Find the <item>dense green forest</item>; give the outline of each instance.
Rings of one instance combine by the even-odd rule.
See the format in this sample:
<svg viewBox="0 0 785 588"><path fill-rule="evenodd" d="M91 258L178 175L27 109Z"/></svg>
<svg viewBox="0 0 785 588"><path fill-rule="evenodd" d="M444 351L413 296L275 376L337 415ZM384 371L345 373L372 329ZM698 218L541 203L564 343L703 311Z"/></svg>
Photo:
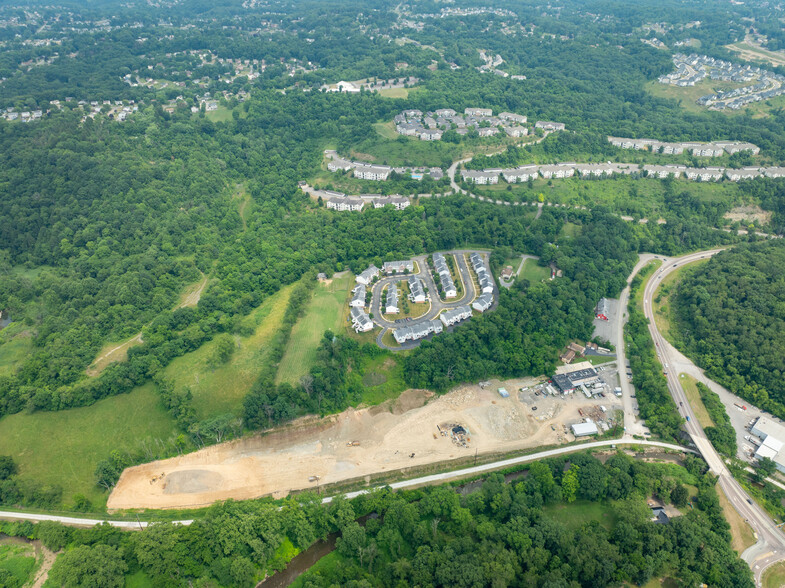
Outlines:
<svg viewBox="0 0 785 588"><path fill-rule="evenodd" d="M768 242L741 246L719 253L678 284L673 305L673 316L678 326L679 344L707 371L707 375L758 406L781 417L785 416L785 392L782 385L782 374L785 369L782 350L785 346L785 292L782 270L785 265L785 246L779 239Z"/></svg>
<svg viewBox="0 0 785 588"><path fill-rule="evenodd" d="M338 497L326 506L312 493L275 503L267 500L215 504L189 526L160 523L135 533L100 525L92 529L69 528L56 523L1 523L0 532L39 539L51 550L65 549L52 568L48 585L86 586L100 578L102 586L123 586L129 576L158 586L253 586L258 579L285 566L294 555L330 533L338 532L337 549L301 580L303 586L401 586L405 585L462 586L562 586L601 587L628 582L641 585L658 576L671 576L688 585L752 587L751 571L730 547L730 535L714 489L715 479L706 473L703 461L688 456L684 466L639 461L621 452L610 456L605 463L586 453L532 464L508 483L501 474L492 474L473 491L461 492L448 486L395 493L383 488L349 501ZM665 524L653 523L645 498L653 495L686 513ZM691 500L688 485L698 489Z"/></svg>

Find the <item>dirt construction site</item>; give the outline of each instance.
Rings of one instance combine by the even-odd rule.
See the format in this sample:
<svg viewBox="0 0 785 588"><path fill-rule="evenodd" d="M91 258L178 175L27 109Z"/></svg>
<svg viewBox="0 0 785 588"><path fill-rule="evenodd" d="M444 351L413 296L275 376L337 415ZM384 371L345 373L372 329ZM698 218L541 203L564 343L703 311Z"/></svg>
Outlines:
<svg viewBox="0 0 785 588"><path fill-rule="evenodd" d="M206 448L190 454L133 467L125 470L108 500L109 510L154 508L158 509L200 507L225 499L247 499L270 495L278 499L292 492L355 479L368 481L370 475L432 464L481 454L502 452L573 441L568 424L581 422L586 414L598 415L600 404L607 406L609 416L617 409L616 399L589 399L580 394L557 396L534 395L536 380L522 379L461 387L442 396L421 390L408 390L397 399L372 408L352 409L324 418L307 417L281 429ZM505 399L496 391L501 386L513 392Z"/></svg>

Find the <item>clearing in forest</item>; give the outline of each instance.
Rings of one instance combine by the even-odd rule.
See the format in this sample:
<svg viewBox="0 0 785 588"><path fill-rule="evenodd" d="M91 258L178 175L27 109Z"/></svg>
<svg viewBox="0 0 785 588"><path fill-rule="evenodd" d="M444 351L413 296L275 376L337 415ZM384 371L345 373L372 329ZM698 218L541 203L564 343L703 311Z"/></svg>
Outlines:
<svg viewBox="0 0 785 588"><path fill-rule="evenodd" d="M253 334L246 337L234 336L236 347L229 361L221 365L215 365L214 358L217 340L209 341L197 349L173 360L163 371L165 376L174 382L176 391L189 387L193 395L193 404L199 419L230 413L239 415L243 399L261 372L267 355L270 342L278 334L293 286L289 285L268 298L242 321L253 330Z"/></svg>
<svg viewBox="0 0 785 588"><path fill-rule="evenodd" d="M63 503L69 504L74 494L81 493L99 508L105 498L102 490L94 484L94 473L98 462L109 457L112 451L134 451L144 444L157 445L167 442L176 435L177 429L173 419L168 415L153 384L148 383L127 393L103 399L88 407L50 412L19 413L3 417L0 421L0 438L2 442L2 453L11 455L18 465L21 480L63 488Z"/></svg>
<svg viewBox="0 0 785 588"><path fill-rule="evenodd" d="M283 357L279 365L277 376L278 383L285 382L292 384L298 383L302 377L307 374L315 362L318 345L325 331L329 330L338 333L345 324L348 313L347 300L350 290L354 285L354 277L348 270L334 275L332 279L318 282L314 287L314 291L305 313L294 326Z"/></svg>
<svg viewBox="0 0 785 588"><path fill-rule="evenodd" d="M127 353L130 348L143 343L142 333L141 332L120 343L116 342L108 343L99 351L97 357L86 370L86 374L91 377L96 377L109 365L114 362L123 362L127 360ZM188 285L181 294L179 302L175 308L191 307L195 307L198 303L203 292L208 283L209 277L203 274L201 278L198 282Z"/></svg>
<svg viewBox="0 0 785 588"><path fill-rule="evenodd" d="M425 390L408 390L394 400L370 408L352 409L321 419L314 416L301 418L289 425L261 434L209 447L190 454L126 469L107 502L109 509L196 507L231 498L239 500L268 495L282 497L293 491L315 489L317 478L321 485L360 480L373 484L372 478L413 467L433 469L453 460L470 460L476 454L496 454L571 441L563 426L581 420L579 410L599 410L600 402L614 410L608 399L537 397L531 396L520 401L517 394L503 399L495 390L500 385L512 390L534 385L537 379L527 378L501 382L493 380L486 390L476 386L464 386L438 397ZM449 433L462 426L466 444Z"/></svg>

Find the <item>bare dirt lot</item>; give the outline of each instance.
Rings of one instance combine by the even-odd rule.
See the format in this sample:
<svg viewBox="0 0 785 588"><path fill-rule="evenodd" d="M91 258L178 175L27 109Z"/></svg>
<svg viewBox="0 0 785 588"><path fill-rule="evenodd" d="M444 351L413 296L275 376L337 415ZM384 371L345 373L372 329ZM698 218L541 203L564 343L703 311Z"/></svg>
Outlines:
<svg viewBox="0 0 785 588"><path fill-rule="evenodd" d="M562 425L581 421L578 411L604 404L611 410L616 399L590 400L578 394L565 398L535 396L531 393L518 393L519 388L534 385L535 379L493 382L484 390L477 386L464 386L439 398L423 390L407 390L396 400L374 407L356 410L351 409L324 419L308 418L276 431L210 447L188 455L126 469L108 500L108 509L196 507L227 499L247 499L268 495L283 497L291 491L314 488L317 482L322 485L360 478L376 473L441 462L482 453L492 453L571 441L573 436L565 433ZM466 432L459 440L449 433L456 424ZM502 398L496 391L503 384L510 392L510 398ZM451 427L444 435L440 434L439 425Z"/></svg>
<svg viewBox="0 0 785 588"><path fill-rule="evenodd" d="M745 206L739 206L735 207L725 214L724 217L732 221L748 222L755 221L761 225L765 225L770 222L773 214L771 211L766 211L758 206L747 205Z"/></svg>

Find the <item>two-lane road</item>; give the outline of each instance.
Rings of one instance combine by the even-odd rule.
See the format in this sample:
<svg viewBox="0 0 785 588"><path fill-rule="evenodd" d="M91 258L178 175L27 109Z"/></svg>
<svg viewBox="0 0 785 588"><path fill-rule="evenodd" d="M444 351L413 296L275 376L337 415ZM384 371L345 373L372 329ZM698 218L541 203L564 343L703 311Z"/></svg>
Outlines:
<svg viewBox="0 0 785 588"><path fill-rule="evenodd" d="M679 379L678 370L669 369L673 364L674 350L659 332L654 318L653 299L658 286L667 275L686 264L709 258L723 249L715 249L664 260L663 265L653 274L644 291L644 312L649 322L649 330L654 341L664 367L669 390L682 415L689 419L685 424L685 428L695 445L706 461L712 473L718 476L718 484L734 507L751 526L757 535L758 542L743 553L742 557L751 567L757 585L760 587L762 574L766 567L785 558L785 536L765 511L756 504L732 476L721 457L714 449L697 420Z"/></svg>

